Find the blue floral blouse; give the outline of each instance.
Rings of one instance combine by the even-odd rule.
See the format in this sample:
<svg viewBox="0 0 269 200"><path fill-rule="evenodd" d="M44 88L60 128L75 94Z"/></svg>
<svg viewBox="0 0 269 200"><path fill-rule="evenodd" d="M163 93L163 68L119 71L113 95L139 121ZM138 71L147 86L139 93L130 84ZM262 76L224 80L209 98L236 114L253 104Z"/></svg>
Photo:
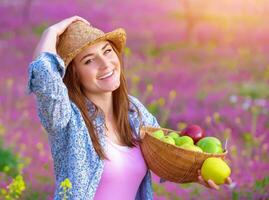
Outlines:
<svg viewBox="0 0 269 200"><path fill-rule="evenodd" d="M65 68L63 60L57 55L49 52L42 52L38 57L29 64L28 73L28 81L27 94L33 93L36 95L37 111L39 118L43 126L47 130L52 155L56 180L56 188L54 196L55 200L61 199L60 191L61 193L60 183L67 178L71 181L72 187L69 194L68 199L73 200L91 200L93 199L101 177L104 167L104 161L100 159L98 155L95 151L85 123L81 113L77 106L69 98L67 89L62 80L65 74ZM140 125L159 127L157 120L143 105L137 98L129 95L130 102L131 102L128 114L131 127L136 137L139 137L139 129ZM153 199L153 195L151 173L148 169L146 174L140 185L136 196L136 200L149 200ZM95 126L102 146L106 145L104 133L104 117L100 114L92 121ZM94 113L95 108L89 100L86 100L88 109L90 116ZM140 121L134 105L136 105L141 113L142 120Z"/></svg>

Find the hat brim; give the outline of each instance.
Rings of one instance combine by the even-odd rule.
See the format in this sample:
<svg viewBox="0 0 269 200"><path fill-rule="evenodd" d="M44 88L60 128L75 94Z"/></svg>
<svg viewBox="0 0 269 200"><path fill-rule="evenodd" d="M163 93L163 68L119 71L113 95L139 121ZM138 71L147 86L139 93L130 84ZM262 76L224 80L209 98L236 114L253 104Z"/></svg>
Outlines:
<svg viewBox="0 0 269 200"><path fill-rule="evenodd" d="M87 42L82 46L78 49L69 54L68 55L64 61L67 67L70 63L76 56L78 54L85 49L90 46L101 41L111 41L115 46L119 53L122 54L124 48L126 44L126 33L124 29L120 28L119 28L109 32L105 33L104 35L92 41Z"/></svg>

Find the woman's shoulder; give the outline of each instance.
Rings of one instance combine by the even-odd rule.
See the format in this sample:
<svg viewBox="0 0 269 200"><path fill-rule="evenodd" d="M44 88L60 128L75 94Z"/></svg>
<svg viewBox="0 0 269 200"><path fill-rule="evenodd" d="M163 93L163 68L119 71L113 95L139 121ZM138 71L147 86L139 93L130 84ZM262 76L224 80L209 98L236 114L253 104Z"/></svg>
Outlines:
<svg viewBox="0 0 269 200"><path fill-rule="evenodd" d="M152 115L150 111L143 105L139 99L131 95L128 95L131 103L132 103L137 107L139 111L142 115L142 121L144 121L144 124L147 125L157 127L159 127L159 125L156 118Z"/></svg>
<svg viewBox="0 0 269 200"><path fill-rule="evenodd" d="M140 109L143 108L141 109L145 109L145 107L138 98L133 96L129 94L128 97L131 103L132 104L136 106Z"/></svg>
<svg viewBox="0 0 269 200"><path fill-rule="evenodd" d="M132 108L136 108L142 113L147 113L149 112L145 106L143 104L138 98L131 95L128 95L129 99L131 103L130 108L131 106L131 110ZM136 107L133 107L134 106Z"/></svg>

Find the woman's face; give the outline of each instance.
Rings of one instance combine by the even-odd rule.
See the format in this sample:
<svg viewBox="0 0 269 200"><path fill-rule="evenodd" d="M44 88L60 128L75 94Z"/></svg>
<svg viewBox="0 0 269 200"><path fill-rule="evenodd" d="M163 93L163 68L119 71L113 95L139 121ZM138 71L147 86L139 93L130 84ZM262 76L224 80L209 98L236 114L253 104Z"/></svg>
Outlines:
<svg viewBox="0 0 269 200"><path fill-rule="evenodd" d="M86 93L98 94L103 93L111 92L117 89L120 85L120 61L116 53L108 41L102 41L88 47L77 55L74 59L75 69Z"/></svg>

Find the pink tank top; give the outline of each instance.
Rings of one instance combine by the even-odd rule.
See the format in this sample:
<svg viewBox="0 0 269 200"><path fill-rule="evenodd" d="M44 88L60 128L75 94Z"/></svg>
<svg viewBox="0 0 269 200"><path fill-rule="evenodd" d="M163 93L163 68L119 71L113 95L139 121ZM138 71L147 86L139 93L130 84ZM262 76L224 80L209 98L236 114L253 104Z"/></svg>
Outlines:
<svg viewBox="0 0 269 200"><path fill-rule="evenodd" d="M140 184L146 174L147 168L146 164L143 157L139 146L131 148L127 146L122 146L117 144L112 141L107 137L105 137L107 145L106 146L106 154L111 161L105 159L104 168L100 182L95 195L94 200L134 200Z"/></svg>

